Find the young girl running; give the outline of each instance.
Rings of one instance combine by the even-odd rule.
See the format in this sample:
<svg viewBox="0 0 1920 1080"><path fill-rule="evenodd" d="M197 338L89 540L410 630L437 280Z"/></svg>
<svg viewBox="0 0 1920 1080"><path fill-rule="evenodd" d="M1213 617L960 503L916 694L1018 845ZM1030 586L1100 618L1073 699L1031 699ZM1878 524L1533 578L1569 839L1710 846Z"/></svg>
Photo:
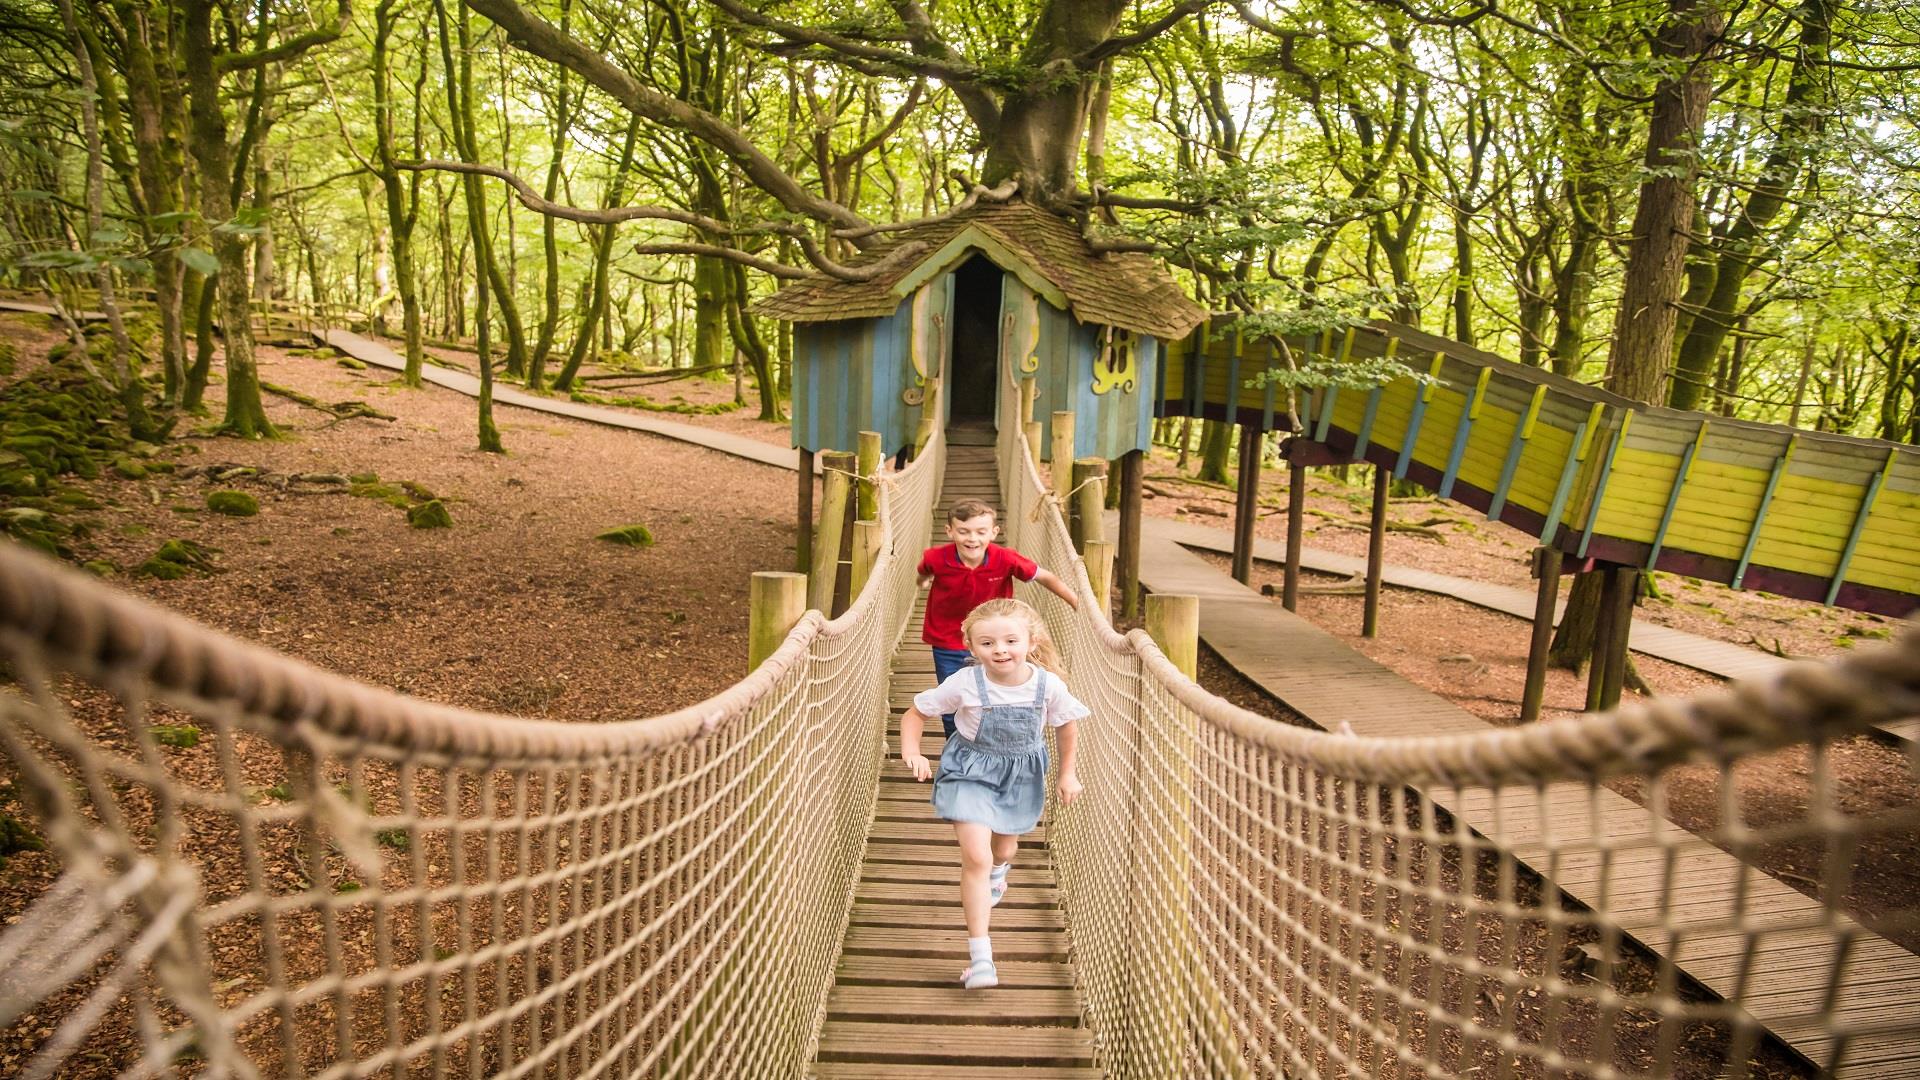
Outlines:
<svg viewBox="0 0 1920 1080"><path fill-rule="evenodd" d="M968 990L998 985L989 934L989 911L1003 898L1020 836L1034 829L1043 809L1048 758L1042 727L1055 726L1061 757L1057 788L1062 805L1073 802L1083 789L1075 774L1075 722L1090 712L1048 668L1059 664L1037 610L1016 599L993 599L971 610L961 629L974 661L933 688L919 693L901 719L901 755L919 782L934 777L932 801L936 813L954 824L961 851L961 889L971 962L960 976ZM923 723L948 712L955 716L956 733L947 741L937 772L919 749Z"/></svg>

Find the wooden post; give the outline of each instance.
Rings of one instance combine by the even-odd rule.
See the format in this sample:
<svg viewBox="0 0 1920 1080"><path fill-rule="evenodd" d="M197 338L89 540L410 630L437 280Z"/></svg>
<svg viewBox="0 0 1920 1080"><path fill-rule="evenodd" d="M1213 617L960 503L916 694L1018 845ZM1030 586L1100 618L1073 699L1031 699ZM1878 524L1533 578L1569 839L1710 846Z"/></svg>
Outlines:
<svg viewBox="0 0 1920 1080"><path fill-rule="evenodd" d="M1112 611L1111 596L1115 547L1111 542L1095 539L1086 541L1083 557L1093 597L1101 613L1110 620Z"/></svg>
<svg viewBox="0 0 1920 1080"><path fill-rule="evenodd" d="M1035 404L1037 399L1037 379L1033 376L1025 376L1019 380L1019 391L1018 422L1023 426L1033 420Z"/></svg>
<svg viewBox="0 0 1920 1080"><path fill-rule="evenodd" d="M882 532L878 520L861 519L854 522L851 575L849 581L849 597L857 598L865 587L881 549Z"/></svg>
<svg viewBox="0 0 1920 1080"><path fill-rule="evenodd" d="M1520 719L1524 723L1537 721L1542 707L1547 666L1563 565L1563 553L1556 547L1542 546L1535 549L1533 560L1534 575L1539 580Z"/></svg>
<svg viewBox="0 0 1920 1080"><path fill-rule="evenodd" d="M807 610L807 578L806 574L787 572L754 572L750 581L750 633L748 671L754 670L778 649L790 631Z"/></svg>
<svg viewBox="0 0 1920 1080"><path fill-rule="evenodd" d="M1288 511L1285 562L1283 584L1283 606L1290 611L1297 610L1305 504L1307 467L1297 461L1290 460L1288 467Z"/></svg>
<svg viewBox="0 0 1920 1080"><path fill-rule="evenodd" d="M851 473L855 466L855 455L844 451L829 451L820 455L824 473L819 528L813 547L808 602L810 607L831 616L848 504Z"/></svg>
<svg viewBox="0 0 1920 1080"><path fill-rule="evenodd" d="M1363 637L1371 638L1377 637L1380 593L1384 564L1384 538L1386 530L1390 476L1386 468L1376 465L1374 469L1366 581L1363 615Z"/></svg>
<svg viewBox="0 0 1920 1080"><path fill-rule="evenodd" d="M1041 449L1042 432L1043 426L1039 421L1027 421L1023 429L1029 452L1036 468L1041 468L1043 460Z"/></svg>
<svg viewBox="0 0 1920 1080"><path fill-rule="evenodd" d="M795 545L795 570L804 575L810 571L814 523L813 519L815 474L814 451L801 447L798 451L797 482L797 525Z"/></svg>
<svg viewBox="0 0 1920 1080"><path fill-rule="evenodd" d="M1051 414L1051 483L1055 495L1064 499L1071 486L1071 476L1075 442L1075 414L1069 411L1056 411ZM1068 508L1062 505L1062 513L1066 512Z"/></svg>
<svg viewBox="0 0 1920 1080"><path fill-rule="evenodd" d="M1145 598L1145 628L1176 668L1190 679L1197 676L1198 634L1198 596L1154 593Z"/></svg>
<svg viewBox="0 0 1920 1080"><path fill-rule="evenodd" d="M1611 662L1612 644L1617 634L1616 624L1620 611L1618 592L1620 580L1611 566L1604 566L1592 572L1602 574L1601 594L1589 667L1585 710L1591 712L1605 709L1607 672Z"/></svg>
<svg viewBox="0 0 1920 1080"><path fill-rule="evenodd" d="M1639 574L1637 567L1621 565L1610 569L1613 604L1599 708L1605 710L1616 708L1622 696Z"/></svg>
<svg viewBox="0 0 1920 1080"><path fill-rule="evenodd" d="M1240 441L1232 554L1232 576L1244 585L1249 581L1253 556L1254 535L1258 512L1258 495L1264 437L1249 425L1240 425L1239 433Z"/></svg>
<svg viewBox="0 0 1920 1080"><path fill-rule="evenodd" d="M1087 540L1106 540L1103 520L1104 494L1108 465L1105 459L1093 457L1073 462L1071 475L1072 511L1069 523L1070 535L1076 549L1084 554Z"/></svg>
<svg viewBox="0 0 1920 1080"><path fill-rule="evenodd" d="M872 431L861 431L857 435L856 471L858 475L858 509L855 520L876 520L878 515L877 504L877 489L872 478L879 468L883 451L881 433Z"/></svg>
<svg viewBox="0 0 1920 1080"><path fill-rule="evenodd" d="M1135 449L1121 458L1118 552L1122 618L1129 619L1136 617L1139 611L1139 588L1143 470L1144 452Z"/></svg>

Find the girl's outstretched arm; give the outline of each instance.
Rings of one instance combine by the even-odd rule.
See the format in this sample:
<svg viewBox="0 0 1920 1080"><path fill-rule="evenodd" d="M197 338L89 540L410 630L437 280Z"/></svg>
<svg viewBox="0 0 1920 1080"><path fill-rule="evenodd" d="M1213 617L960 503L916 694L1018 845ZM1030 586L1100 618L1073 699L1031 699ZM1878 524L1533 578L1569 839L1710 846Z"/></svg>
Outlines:
<svg viewBox="0 0 1920 1080"><path fill-rule="evenodd" d="M1060 764L1057 787L1061 805L1068 805L1077 799L1083 791L1083 786L1077 778L1075 769L1077 742L1077 722L1069 722L1056 729L1056 737L1060 755Z"/></svg>
<svg viewBox="0 0 1920 1080"><path fill-rule="evenodd" d="M900 740L902 758L912 772L917 781L927 781L931 775L931 763L921 752L920 742L923 725L926 719L916 708L910 707L902 713Z"/></svg>

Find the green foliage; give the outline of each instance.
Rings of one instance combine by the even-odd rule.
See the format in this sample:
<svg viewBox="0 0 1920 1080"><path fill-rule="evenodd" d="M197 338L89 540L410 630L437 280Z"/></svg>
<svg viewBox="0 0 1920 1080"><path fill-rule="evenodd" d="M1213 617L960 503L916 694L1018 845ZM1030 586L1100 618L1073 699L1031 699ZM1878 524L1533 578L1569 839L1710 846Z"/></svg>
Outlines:
<svg viewBox="0 0 1920 1080"><path fill-rule="evenodd" d="M10 855L22 852L46 850L46 842L22 820L4 811L0 811L0 868L4 868ZM6 793L11 796L11 788Z"/></svg>
<svg viewBox="0 0 1920 1080"><path fill-rule="evenodd" d="M403 827L395 827L376 831L374 835L375 842L383 847L402 852L409 851L411 844L410 833Z"/></svg>
<svg viewBox="0 0 1920 1080"><path fill-rule="evenodd" d="M258 515L260 507L257 498L248 493L235 490L216 490L208 494L205 501L208 509L216 513L237 517L248 517Z"/></svg>
<svg viewBox="0 0 1920 1080"><path fill-rule="evenodd" d="M597 534L596 539L629 547L642 548L651 546L655 541L651 532L646 526L639 524L630 524Z"/></svg>
<svg viewBox="0 0 1920 1080"><path fill-rule="evenodd" d="M640 409L645 411L691 415L721 415L740 409L740 405L731 401L696 404L681 401L662 403L640 396L619 397L602 395L577 389L570 392L570 400L582 403Z"/></svg>

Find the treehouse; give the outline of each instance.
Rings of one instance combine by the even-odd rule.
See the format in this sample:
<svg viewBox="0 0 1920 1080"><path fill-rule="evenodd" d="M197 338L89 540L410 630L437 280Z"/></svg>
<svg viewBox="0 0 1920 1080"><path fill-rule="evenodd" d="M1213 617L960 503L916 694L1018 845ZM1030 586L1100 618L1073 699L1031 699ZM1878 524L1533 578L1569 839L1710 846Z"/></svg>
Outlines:
<svg viewBox="0 0 1920 1080"><path fill-rule="evenodd" d="M1162 342L1183 338L1207 316L1148 255L1095 252L1072 221L1019 200L980 203L947 217L890 231L850 265L865 281L819 275L788 286L755 306L756 313L789 321L794 327L792 443L804 452L854 448L858 431L878 431L890 451L910 444L930 401L944 422L996 424L1012 407L1000 399L1002 364L1037 383L1035 415L1045 426L1040 445L1051 446L1051 411L1075 412L1074 455L1112 459L1149 446Z"/></svg>

